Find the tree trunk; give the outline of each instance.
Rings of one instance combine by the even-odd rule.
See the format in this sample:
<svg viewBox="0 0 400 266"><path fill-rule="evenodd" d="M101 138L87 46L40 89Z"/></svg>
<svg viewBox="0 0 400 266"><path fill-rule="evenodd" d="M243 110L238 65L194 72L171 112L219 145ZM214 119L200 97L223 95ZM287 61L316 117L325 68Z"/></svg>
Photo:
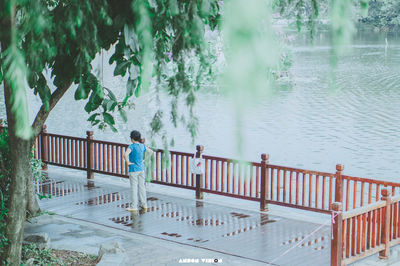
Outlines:
<svg viewBox="0 0 400 266"><path fill-rule="evenodd" d="M4 81L4 90L8 123L10 152L10 157L12 162L12 166L9 209L8 213L6 231L6 237L8 240L8 244L5 255L8 262L12 265L20 265L22 239L24 231L24 226L26 214L26 207L27 203L26 190L27 181L32 175L30 163L30 141L21 139L15 135L15 127L16 119L14 114L11 110L11 104L10 100L11 96L11 89L7 81Z"/></svg>
<svg viewBox="0 0 400 266"><path fill-rule="evenodd" d="M37 194L35 190L33 177L31 174L27 180L27 210L28 214L30 217L35 216L41 211L40 208L38 201Z"/></svg>
<svg viewBox="0 0 400 266"><path fill-rule="evenodd" d="M39 214L41 210L38 201L37 193L36 193L33 175L32 173L27 180L27 191L26 195L27 199L27 217L31 217L35 216ZM34 145L36 137L34 133L31 140L29 146L31 152Z"/></svg>
<svg viewBox="0 0 400 266"><path fill-rule="evenodd" d="M40 132L51 111L56 105L70 87L72 83L72 81L58 88L53 92L49 101L49 107L47 110L43 104L36 116L34 121L32 125L33 131L33 137L31 141L30 148L32 149L36 139ZM31 181L27 183L28 185L28 189L27 198L28 202L27 209L29 215L34 216L40 212L40 208L35 190L34 185L31 177ZM40 149L40 147L37 148Z"/></svg>

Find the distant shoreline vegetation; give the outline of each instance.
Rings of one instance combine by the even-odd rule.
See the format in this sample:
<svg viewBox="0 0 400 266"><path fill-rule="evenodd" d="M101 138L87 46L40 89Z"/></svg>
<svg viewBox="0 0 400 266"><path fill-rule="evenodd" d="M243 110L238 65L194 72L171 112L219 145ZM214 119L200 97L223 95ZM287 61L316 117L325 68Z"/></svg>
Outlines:
<svg viewBox="0 0 400 266"><path fill-rule="evenodd" d="M373 22L362 19L358 19L354 25L358 31L368 31L388 33L394 34L400 32L400 25L375 25ZM280 19L274 21L274 26L282 27L286 27L290 30L297 31L296 24L296 20L294 19L288 20L290 19ZM330 19L317 19L315 23L316 31L330 31ZM305 23L301 30L302 31L308 31L310 30Z"/></svg>
<svg viewBox="0 0 400 266"><path fill-rule="evenodd" d="M390 33L400 31L400 1L396 0L360 0L358 1L354 1L354 4L350 6L354 17L355 27L360 28L367 27L368 31L370 29L375 32L386 32ZM301 30L310 30L309 25L315 25L320 31L320 27L326 27L328 30L331 23L331 13L332 4L331 0L319 0L317 6L316 5L318 15L314 16L315 8L310 2L301 2L301 11L296 7L300 1L294 1L284 8L277 6L274 11L274 19L276 24L297 27L296 23L301 22Z"/></svg>

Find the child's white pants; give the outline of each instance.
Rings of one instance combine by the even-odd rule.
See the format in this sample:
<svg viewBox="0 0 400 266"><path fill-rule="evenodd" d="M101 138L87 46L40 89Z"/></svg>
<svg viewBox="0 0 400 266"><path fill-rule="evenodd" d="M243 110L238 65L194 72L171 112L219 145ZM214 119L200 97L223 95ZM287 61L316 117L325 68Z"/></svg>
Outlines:
<svg viewBox="0 0 400 266"><path fill-rule="evenodd" d="M145 175L144 171L138 171L136 172L129 172L129 177L131 186L132 196L132 208L137 209L138 207L138 199L139 197L140 206L144 208L147 208L147 201L145 185Z"/></svg>

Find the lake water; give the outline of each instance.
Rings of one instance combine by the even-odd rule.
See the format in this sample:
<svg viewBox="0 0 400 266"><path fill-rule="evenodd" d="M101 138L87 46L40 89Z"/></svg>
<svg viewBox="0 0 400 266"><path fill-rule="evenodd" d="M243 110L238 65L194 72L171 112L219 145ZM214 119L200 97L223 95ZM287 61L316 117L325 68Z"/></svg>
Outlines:
<svg viewBox="0 0 400 266"><path fill-rule="evenodd" d="M389 180L400 181L400 39L395 36L388 36L386 45L385 34L370 33L359 33L356 37L350 53L341 59L336 70L336 86L333 90L329 84L330 66L329 62L330 50L327 34L323 33L316 36L315 43L311 45L308 37L298 37L292 47L294 61L291 72L293 86L275 89L272 95L251 108L244 116L244 149L241 157L248 160L259 161L261 153L270 153L270 163L314 170L334 172L336 163L345 164L345 174ZM118 133L93 129L87 121L88 115L83 109L84 103L73 101L74 88L61 101L50 116L47 123L49 132L83 137L87 129L95 131L95 138L127 143L130 130L137 129L147 132L152 113L157 106L151 94L143 96L136 103L135 109L128 111L129 123L124 125L118 118ZM204 145L206 154L227 157L240 157L236 152L236 130L234 108L218 91L200 94L196 110L200 121L199 136L194 143ZM194 152L195 148L186 130L181 127L174 129L166 118L165 127L169 136L173 136L175 140L173 150ZM104 86L117 90L121 96L125 90L123 80L112 78L112 69L104 65ZM32 118L41 101L30 96ZM5 116L3 95L0 95L0 118ZM162 108L168 113L169 101L162 103ZM98 60L93 64L97 66L102 60Z"/></svg>

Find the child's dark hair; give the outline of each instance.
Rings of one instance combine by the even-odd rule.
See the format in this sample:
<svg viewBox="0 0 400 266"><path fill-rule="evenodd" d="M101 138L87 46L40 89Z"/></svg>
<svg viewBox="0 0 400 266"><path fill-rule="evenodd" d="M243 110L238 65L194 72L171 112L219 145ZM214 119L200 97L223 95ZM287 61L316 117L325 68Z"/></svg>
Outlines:
<svg viewBox="0 0 400 266"><path fill-rule="evenodd" d="M133 130L130 134L131 139L133 139L135 141L140 141L141 139L141 133L139 131Z"/></svg>

